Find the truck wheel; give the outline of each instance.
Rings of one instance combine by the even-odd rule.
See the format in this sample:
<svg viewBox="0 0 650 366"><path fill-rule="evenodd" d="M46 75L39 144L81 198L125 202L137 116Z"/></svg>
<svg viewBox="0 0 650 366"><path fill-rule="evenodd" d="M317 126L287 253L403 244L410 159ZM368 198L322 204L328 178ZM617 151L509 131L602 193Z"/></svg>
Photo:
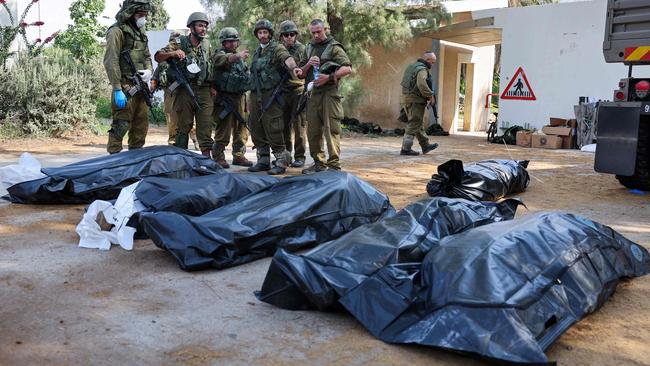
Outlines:
<svg viewBox="0 0 650 366"><path fill-rule="evenodd" d="M635 174L632 176L623 176L617 175L616 177L622 185L628 188L646 191L650 191L650 119L646 116L642 116L639 126L639 130Z"/></svg>

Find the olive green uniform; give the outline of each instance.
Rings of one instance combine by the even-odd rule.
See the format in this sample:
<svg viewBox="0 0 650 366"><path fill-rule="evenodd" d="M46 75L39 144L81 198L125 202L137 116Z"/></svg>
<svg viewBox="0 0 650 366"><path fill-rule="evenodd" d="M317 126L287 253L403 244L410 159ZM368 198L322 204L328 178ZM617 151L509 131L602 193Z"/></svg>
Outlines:
<svg viewBox="0 0 650 366"><path fill-rule="evenodd" d="M193 45L189 36L180 36L157 52L166 53L182 49L186 56L185 60L177 60L178 66L184 74L199 102L200 110L196 111L192 104L192 99L184 87L177 87L172 93L172 110L175 115L177 125L175 146L187 148L189 139L189 134L196 119L196 133L200 149L203 152L212 150L213 141L211 136L213 123L212 118L214 104L210 92L212 77L211 63L209 58L210 52L210 43L206 38L197 46ZM194 75L187 70L187 65L195 63L199 66L201 71Z"/></svg>
<svg viewBox="0 0 650 366"><path fill-rule="evenodd" d="M271 149L276 159L276 166L287 166L291 156L286 150L284 143L284 132L283 109L277 99L273 100L269 108L262 115L262 106L268 102L274 90L282 82L282 74L287 72L284 62L291 56L284 46L272 39L265 48L259 47L254 54L251 66L251 112L249 122L252 139L258 154L258 162L268 165Z"/></svg>
<svg viewBox="0 0 650 366"><path fill-rule="evenodd" d="M305 160L306 146L307 137L306 132L306 114L304 110L297 115L298 104L304 91L304 79L290 79L285 82L283 89L283 97L285 104L283 108L284 130L284 140L286 149L290 153L295 150L294 155L294 160ZM305 63L305 46L297 41L294 45L287 49L298 65Z"/></svg>
<svg viewBox="0 0 650 366"><path fill-rule="evenodd" d="M337 83L330 81L324 85L313 88L311 96L307 104L307 135L309 143L310 154L316 164L326 165L330 168L340 170L340 144L341 122L344 116L343 108ZM318 56L320 60L320 74L332 74L339 67L352 65L349 58L341 44L330 36L323 43L316 43L312 42L307 46L304 64L313 56ZM324 142L323 137L326 142L329 155L329 159L325 160ZM313 81L313 72L309 72L307 76L307 82Z"/></svg>
<svg viewBox="0 0 650 366"><path fill-rule="evenodd" d="M148 47L148 39L145 30L136 29L125 20L115 24L109 28L106 38L106 49L103 63L113 90L121 89L127 97L126 108L118 109L112 95L112 116L113 120L109 134L107 150L110 154L122 151L122 140L128 131L128 150L140 148L144 146L148 128L148 108L141 92L132 96L127 92L134 86L129 77L133 73L120 54L125 50L130 50L130 54L136 70L152 70L151 56Z"/></svg>
<svg viewBox="0 0 650 366"><path fill-rule="evenodd" d="M415 137L423 148L429 145L429 141L424 129L424 117L426 106L433 96L433 90L429 87L427 79L430 77L428 64L421 60L419 60L413 64L409 65L405 71L402 82L402 94L400 102L406 113L408 122L404 137L403 150L410 150Z"/></svg>
<svg viewBox="0 0 650 366"><path fill-rule="evenodd" d="M250 82L250 76L247 65L243 60L239 60L233 63L228 62L228 56L237 52L235 51L230 52L225 49L219 49L213 57L214 73L214 80L218 94L217 101L215 105L214 119L216 122L214 138L213 154L214 160L225 159L224 151L226 146L230 143L230 139L232 134L232 153L235 158L244 156L246 151L246 143L249 137L249 132L247 126L238 121L234 113L230 113L222 119L218 117L225 109L224 105L220 102L221 98L226 98L239 114L245 119L247 118L246 111L246 98L245 93L248 89Z"/></svg>

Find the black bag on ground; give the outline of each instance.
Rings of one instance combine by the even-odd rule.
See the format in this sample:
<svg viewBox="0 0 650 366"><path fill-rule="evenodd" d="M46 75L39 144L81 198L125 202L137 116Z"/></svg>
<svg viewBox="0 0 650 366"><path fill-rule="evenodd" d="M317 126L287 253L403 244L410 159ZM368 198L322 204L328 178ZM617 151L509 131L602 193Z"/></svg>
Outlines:
<svg viewBox="0 0 650 366"><path fill-rule="evenodd" d="M524 192L531 180L527 171L528 161L502 160L486 160L464 166L461 160L450 160L438 167L438 173L433 175L427 186L427 191L430 197L440 197L461 198L479 201L496 201L509 195Z"/></svg>
<svg viewBox="0 0 650 366"><path fill-rule="evenodd" d="M167 211L194 216L200 216L220 207L234 202L250 194L258 191L277 183L280 179L267 175L260 175L244 173L229 173L225 174L215 174L184 179L153 177L144 178L137 186L134 193L137 199L144 207L143 211L135 213L131 218L128 225L137 228L136 239L146 239L149 238L138 223L141 212L150 212Z"/></svg>
<svg viewBox="0 0 650 366"><path fill-rule="evenodd" d="M181 180L169 178L151 177L143 179L136 189L135 194L140 203L144 205L147 212L168 211L195 216L200 216L222 206L236 201L251 193L256 192L277 183L279 179L271 176L242 173L229 173L189 178Z"/></svg>
<svg viewBox="0 0 650 366"><path fill-rule="evenodd" d="M365 182L348 173L329 171L316 174L285 178L278 183L199 217L193 217L172 212L140 213L140 224L156 245L168 251L175 257L182 269L189 270L231 267L274 254L279 247L292 251L316 245L336 238L361 225L374 222L386 215L395 214L388 197Z"/></svg>
<svg viewBox="0 0 650 366"><path fill-rule="evenodd" d="M176 178L182 179L196 176L219 173L223 173L223 169L209 158L186 150L171 146L153 146L140 149L132 150L82 161L57 168L45 168L41 171L49 177L20 183L8 188L9 198L13 203L38 204L72 204L89 203L95 200L112 200L118 197L121 189L146 177L153 176Z"/></svg>
<svg viewBox="0 0 650 366"><path fill-rule="evenodd" d="M510 127L505 130L503 134L499 136L496 136L489 142L494 143L501 144L516 145L516 136L518 131L526 130L521 126L516 125Z"/></svg>
<svg viewBox="0 0 650 366"><path fill-rule="evenodd" d="M428 251L439 243L442 238L474 227L500 221L511 220L514 216L520 200L507 200L497 204L445 198L431 198L416 202L399 211L396 215L358 228L303 255L294 255L281 250L276 253L270 266L261 290L256 295L260 300L282 308L295 310L316 308L321 310L339 307L338 298L378 270L388 264L411 262L421 262Z"/></svg>
<svg viewBox="0 0 650 366"><path fill-rule="evenodd" d="M340 303L375 336L387 342L425 345L472 354L488 359L518 363L548 363L544 351L574 323L600 307L613 294L620 279L650 274L650 256L647 250L625 238L608 227L575 215L563 213L540 213L512 221L482 226L445 238L428 253L422 264L406 264L385 267L341 298Z"/></svg>

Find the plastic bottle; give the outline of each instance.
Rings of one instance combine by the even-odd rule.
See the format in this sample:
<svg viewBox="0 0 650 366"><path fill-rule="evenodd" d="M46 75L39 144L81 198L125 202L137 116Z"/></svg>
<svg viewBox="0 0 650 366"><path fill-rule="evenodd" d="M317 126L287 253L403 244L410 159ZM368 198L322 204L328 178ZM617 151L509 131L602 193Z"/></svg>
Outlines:
<svg viewBox="0 0 650 366"><path fill-rule="evenodd" d="M314 80L317 80L320 74L319 69L319 65L314 65L313 68L313 74Z"/></svg>

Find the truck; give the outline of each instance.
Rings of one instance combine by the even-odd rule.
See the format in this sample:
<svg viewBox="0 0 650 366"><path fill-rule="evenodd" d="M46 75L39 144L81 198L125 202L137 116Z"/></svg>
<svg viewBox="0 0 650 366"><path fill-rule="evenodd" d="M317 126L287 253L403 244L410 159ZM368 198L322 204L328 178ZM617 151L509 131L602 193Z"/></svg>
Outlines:
<svg viewBox="0 0 650 366"><path fill-rule="evenodd" d="M633 77L633 67L640 65L650 65L650 0L608 0L603 53L606 63L622 63L628 66L628 76L620 80L611 102L600 102L597 111L597 144L594 168L596 172L615 174L619 182L627 188L646 191L650 191L650 77Z"/></svg>

